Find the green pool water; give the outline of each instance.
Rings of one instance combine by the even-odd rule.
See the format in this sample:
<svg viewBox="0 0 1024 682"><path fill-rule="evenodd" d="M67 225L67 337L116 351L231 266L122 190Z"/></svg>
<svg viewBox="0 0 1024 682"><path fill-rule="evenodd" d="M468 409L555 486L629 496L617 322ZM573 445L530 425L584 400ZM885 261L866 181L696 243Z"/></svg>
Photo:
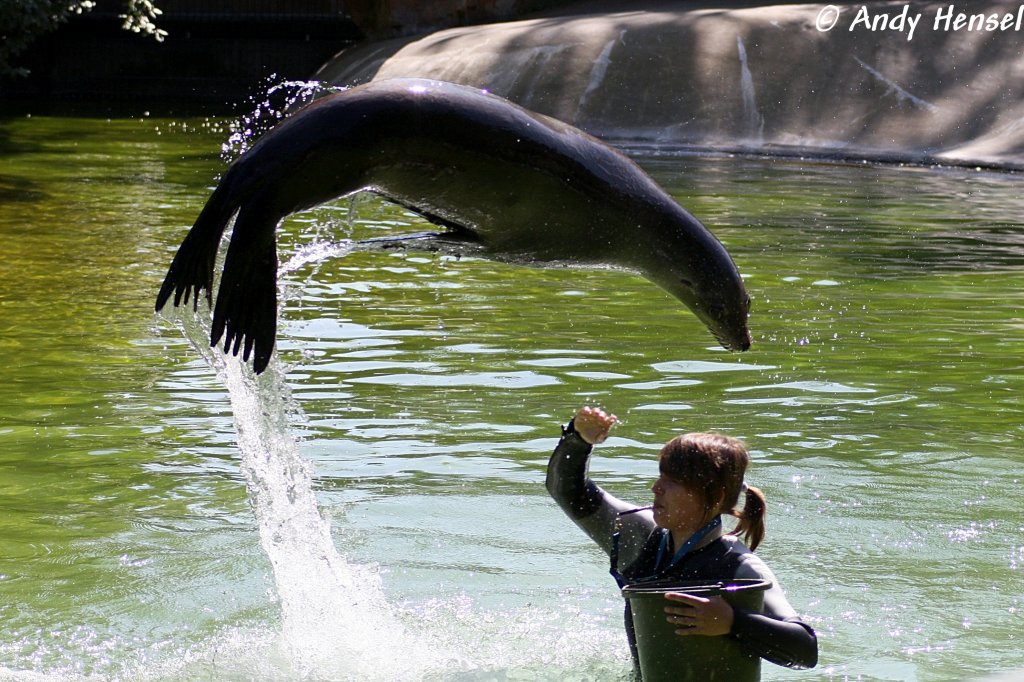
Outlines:
<svg viewBox="0 0 1024 682"><path fill-rule="evenodd" d="M312 469L317 500L340 556L360 572L354 594L377 588L405 627L449 658L409 668L411 680L627 680L629 668L617 594L602 557L545 496L543 473L561 426L581 403L601 403L625 422L596 454L590 473L611 492L639 503L649 500L656 449L677 431L715 429L746 439L755 457L748 479L769 496L770 526L761 553L820 637L821 664L811 672L764 666L766 680L971 680L1023 666L1024 522L1021 516L1024 365L1024 200L1019 176L966 169L899 167L662 153L637 160L728 245L753 296L753 350L741 355L721 351L692 315L650 283L626 273L533 269L414 253L362 253L312 262L289 271L278 353L289 394L281 415ZM297 660L282 633L282 600L241 471L229 393L175 324L152 314L152 302L167 264L225 165L220 151L230 132L219 119L0 118L0 597L0 680L366 680L352 660ZM282 229L283 260L323 242L423 227L403 210L361 197L294 217ZM308 630L324 651L356 634L311 622ZM390 636L369 634L364 648L370 658L402 658Z"/></svg>

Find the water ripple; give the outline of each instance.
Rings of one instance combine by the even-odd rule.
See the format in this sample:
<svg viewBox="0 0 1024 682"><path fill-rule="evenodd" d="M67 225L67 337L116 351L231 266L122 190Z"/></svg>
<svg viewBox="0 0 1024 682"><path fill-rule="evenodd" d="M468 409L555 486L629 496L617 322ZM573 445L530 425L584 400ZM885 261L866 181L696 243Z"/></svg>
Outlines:
<svg viewBox="0 0 1024 682"><path fill-rule="evenodd" d="M493 373L488 372L441 375L417 374L390 374L346 379L350 383L379 384L398 386L435 387L474 387L504 389L521 389L553 385L561 383L557 378L528 371Z"/></svg>
<svg viewBox="0 0 1024 682"><path fill-rule="evenodd" d="M726 388L730 392L741 392L755 390L778 388L818 393L875 393L874 389L863 387L855 387L835 382L813 381L797 381L774 384L765 384L753 386Z"/></svg>
<svg viewBox="0 0 1024 682"><path fill-rule="evenodd" d="M767 365L701 361L672 361L668 362L651 364L651 368L663 373L704 373L738 371L761 371L775 369L775 366Z"/></svg>

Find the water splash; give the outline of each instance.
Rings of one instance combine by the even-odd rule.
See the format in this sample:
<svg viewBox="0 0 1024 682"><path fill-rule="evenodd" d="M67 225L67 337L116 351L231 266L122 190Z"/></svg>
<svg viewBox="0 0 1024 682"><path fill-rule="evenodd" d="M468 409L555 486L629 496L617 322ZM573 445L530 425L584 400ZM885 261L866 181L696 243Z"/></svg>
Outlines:
<svg viewBox="0 0 1024 682"><path fill-rule="evenodd" d="M328 258L335 258L342 257L350 253L355 246L355 241L348 239L335 242L324 242L318 241L300 248L284 263L279 268L279 276L293 272L308 264L318 262Z"/></svg>
<svg viewBox="0 0 1024 682"><path fill-rule="evenodd" d="M261 94L250 98L253 108L252 112L243 115L229 126L231 132L226 142L222 145L221 158L227 162L233 161L250 148L258 138L275 126L292 111L302 107L319 97L342 91L345 87L334 86L318 81L301 81L285 80L274 83L276 76L272 75L267 79L265 87L260 90Z"/></svg>
<svg viewBox="0 0 1024 682"><path fill-rule="evenodd" d="M276 359L259 378L238 360L208 346L209 323L201 310L197 316L186 312L177 318L183 332L227 387L234 417L243 474L258 526L261 544L271 563L282 616L282 638L295 671L303 677L329 670L331 679L372 680L421 679L429 671L445 665L453 658L427 639L409 631L384 596L381 580L373 569L349 563L337 551L330 528L317 507L310 465L300 454L288 424L301 417Z"/></svg>
<svg viewBox="0 0 1024 682"><path fill-rule="evenodd" d="M209 312L204 303L196 313L187 308L175 308L171 318L228 388L241 458L240 465L257 522L261 545L271 564L281 616L280 631L265 625L232 627L209 642L158 663L145 660L125 678L159 682L206 677L229 680L262 679L272 682L296 679L365 682L476 682L528 679L546 682L597 679L626 682L630 668L620 628L606 626L606 614L580 611L580 593L571 590L550 603L492 610L463 595L395 605L388 602L376 568L348 561L336 549L345 542L344 529L332 530L318 509L310 469L289 426L304 419L275 356L264 373L256 377L249 367L209 346ZM298 251L284 266L291 270L346 249L345 243L318 242Z"/></svg>

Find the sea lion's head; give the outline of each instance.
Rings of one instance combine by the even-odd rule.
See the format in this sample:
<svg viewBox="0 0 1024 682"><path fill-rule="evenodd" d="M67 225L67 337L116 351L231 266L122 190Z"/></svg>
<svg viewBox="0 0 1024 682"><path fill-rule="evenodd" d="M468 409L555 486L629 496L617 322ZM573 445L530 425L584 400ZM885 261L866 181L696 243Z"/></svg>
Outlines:
<svg viewBox="0 0 1024 682"><path fill-rule="evenodd" d="M752 346L748 322L751 301L738 270L726 249L698 220L684 212L667 221L662 220L648 243L639 245L642 274L686 305L703 323L724 348L734 351L746 351Z"/></svg>

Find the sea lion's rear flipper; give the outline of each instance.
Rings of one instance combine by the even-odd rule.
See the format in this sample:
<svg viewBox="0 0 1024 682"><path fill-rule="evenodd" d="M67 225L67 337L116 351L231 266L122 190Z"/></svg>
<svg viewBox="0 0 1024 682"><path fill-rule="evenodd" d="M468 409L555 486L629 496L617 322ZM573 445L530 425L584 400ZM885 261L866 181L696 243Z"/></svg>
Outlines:
<svg viewBox="0 0 1024 682"><path fill-rule="evenodd" d="M224 352L237 356L239 350L243 350L243 361L247 361L254 350L253 368L257 374L262 372L269 363L275 342L277 318L277 258L275 232L279 217L265 209L261 202L251 202L242 207L237 217L227 254L215 305L211 330L211 345L215 347L224 336Z"/></svg>
<svg viewBox="0 0 1024 682"><path fill-rule="evenodd" d="M157 297L155 308L159 313L173 293L175 307L192 298L194 308L198 307L200 292L205 291L208 305L211 301L214 267L222 236L229 222L238 209L239 202L234 190L235 183L230 170L209 199L179 248L171 264Z"/></svg>

